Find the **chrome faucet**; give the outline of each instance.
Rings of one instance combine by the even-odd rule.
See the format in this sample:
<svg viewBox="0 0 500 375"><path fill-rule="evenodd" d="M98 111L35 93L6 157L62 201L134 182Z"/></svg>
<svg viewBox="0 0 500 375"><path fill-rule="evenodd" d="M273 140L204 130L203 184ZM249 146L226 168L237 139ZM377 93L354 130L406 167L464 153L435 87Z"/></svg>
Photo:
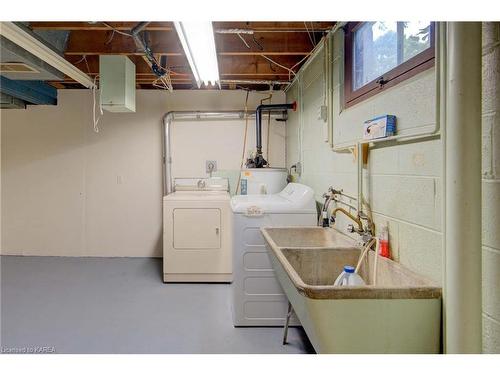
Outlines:
<svg viewBox="0 0 500 375"><path fill-rule="evenodd" d="M318 226L326 227L330 227L330 222L328 216L328 209L331 202L336 194L340 194L342 192L337 190L330 186L327 193L324 193L322 197L326 200L324 202L323 204L318 222Z"/></svg>
<svg viewBox="0 0 500 375"><path fill-rule="evenodd" d="M338 207L333 210L329 218L325 219L327 216L328 206L332 200L343 203L354 209L356 208L335 198L336 195L345 195L342 190L337 190L330 186L328 193L324 193L325 202L322 209L322 215L319 225L328 226L335 223L337 213L341 212L354 222L357 225L349 224L346 229L350 233L356 233L360 235L364 242L369 241L374 236L374 224L370 217L361 211L356 211L356 215L352 214L342 207ZM363 225L363 221L365 221L366 225ZM324 221L321 223L321 219Z"/></svg>

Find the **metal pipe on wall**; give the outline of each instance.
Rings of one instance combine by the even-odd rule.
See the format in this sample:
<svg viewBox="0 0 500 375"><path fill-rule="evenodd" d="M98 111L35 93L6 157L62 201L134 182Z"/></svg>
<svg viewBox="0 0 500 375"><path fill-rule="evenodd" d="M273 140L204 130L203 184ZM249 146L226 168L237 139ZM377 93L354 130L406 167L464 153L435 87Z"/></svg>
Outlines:
<svg viewBox="0 0 500 375"><path fill-rule="evenodd" d="M261 126L262 112L265 111L267 112L272 111L285 111L291 108L294 112L297 106L296 101L292 103L278 104L262 104L257 107L256 112L256 143L257 153L262 154L262 143Z"/></svg>
<svg viewBox="0 0 500 375"><path fill-rule="evenodd" d="M444 285L445 353L481 353L482 347L481 228L481 67L482 62L481 57L481 22L449 22L447 26L447 70L445 130L443 139L444 177L444 234L445 268Z"/></svg>
<svg viewBox="0 0 500 375"><path fill-rule="evenodd" d="M165 114L162 119L163 131L163 152L164 174L164 195L167 195L173 192L173 179L171 171L172 160L171 149L171 125L174 120L188 121L207 120L242 120L246 118L254 118L256 114L254 111L237 110L232 110L228 111L171 111ZM281 117L281 113L272 115L274 118Z"/></svg>

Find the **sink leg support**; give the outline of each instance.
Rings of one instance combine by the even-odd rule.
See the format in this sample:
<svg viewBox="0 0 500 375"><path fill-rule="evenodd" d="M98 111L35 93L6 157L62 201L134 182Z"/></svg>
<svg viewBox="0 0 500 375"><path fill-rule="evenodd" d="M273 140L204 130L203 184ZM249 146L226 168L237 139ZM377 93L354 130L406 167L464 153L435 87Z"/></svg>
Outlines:
<svg viewBox="0 0 500 375"><path fill-rule="evenodd" d="M285 345L287 344L287 340L288 330L290 319L293 312L293 308L291 303L289 301L288 303L288 308L285 321L283 336L283 345Z"/></svg>

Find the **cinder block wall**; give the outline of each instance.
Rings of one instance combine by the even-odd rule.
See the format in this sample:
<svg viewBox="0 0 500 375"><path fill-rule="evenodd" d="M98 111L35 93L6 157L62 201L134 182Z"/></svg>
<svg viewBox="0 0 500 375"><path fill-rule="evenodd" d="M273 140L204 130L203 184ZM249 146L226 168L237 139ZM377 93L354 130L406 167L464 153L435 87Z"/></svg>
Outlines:
<svg viewBox="0 0 500 375"><path fill-rule="evenodd" d="M440 282L442 275L441 216L441 144L440 139L372 150L368 176L365 176L364 193L369 197L377 224L388 221L390 226L391 244L394 258L406 266ZM485 353L500 353L500 98L500 23L483 23L483 119L482 123L483 145L483 327L483 349ZM299 100L301 110L291 113L287 123L286 160L288 168L298 161L302 161L303 171L300 181L314 188L318 202L330 184L352 195L356 195L356 166L351 154L333 152L327 141L327 125L318 116L320 106L326 102L324 95L325 77L322 50L301 74L300 81L291 86L287 93L287 101ZM410 128L426 128L432 125L435 112L434 70L428 70L403 83L352 108L342 111L340 93L342 62L342 38L336 36L334 40L333 62L333 135L334 141L355 139L356 124L379 113L395 113L398 117L398 126ZM337 224L341 229L345 229L346 222L341 217Z"/></svg>
<svg viewBox="0 0 500 375"><path fill-rule="evenodd" d="M369 166L364 175L363 188L364 194L371 206L373 219L377 228L381 228L383 224L389 223L390 242L393 259L441 284L442 278L441 178L441 142L439 138L407 144L393 145L371 149ZM298 79L287 91L288 102L295 100L299 103L299 111L290 113L287 123L286 158L288 167L301 160L302 174L299 181L314 188L317 201L321 202L323 193L332 186L352 196L357 195L357 170L355 160L349 150L334 151L328 141L328 124L318 116L321 105L327 102L325 95L326 76L325 71L324 51L322 47L318 53L300 73ZM332 129L334 145L354 145L362 136L361 126L365 120L384 114L395 114L398 119L398 132L417 133L434 128L436 118L435 103L436 93L434 68L427 70L390 89L349 108L342 108L343 68L343 34L340 30L333 37L332 76ZM343 215L339 215L335 225L344 232L350 222Z"/></svg>
<svg viewBox="0 0 500 375"><path fill-rule="evenodd" d="M500 353L500 23L483 23L483 55L482 128L483 141L482 164L483 181L482 185L483 203L482 207L483 213L482 223L483 227L482 243L483 247L483 349L484 353Z"/></svg>

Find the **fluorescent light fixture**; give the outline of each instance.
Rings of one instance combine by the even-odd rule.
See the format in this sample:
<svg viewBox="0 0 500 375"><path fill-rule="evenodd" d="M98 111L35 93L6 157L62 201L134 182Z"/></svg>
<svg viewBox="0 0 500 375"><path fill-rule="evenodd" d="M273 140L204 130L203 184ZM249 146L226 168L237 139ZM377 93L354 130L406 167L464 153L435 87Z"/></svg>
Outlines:
<svg viewBox="0 0 500 375"><path fill-rule="evenodd" d="M191 21L187 22L174 22L175 27L199 89L203 83L206 85L220 85L219 78L219 73L212 22L206 21Z"/></svg>
<svg viewBox="0 0 500 375"><path fill-rule="evenodd" d="M13 22L0 22L0 34L18 45L68 76L88 88L92 88L94 85L93 79L77 68L63 57L45 45Z"/></svg>

